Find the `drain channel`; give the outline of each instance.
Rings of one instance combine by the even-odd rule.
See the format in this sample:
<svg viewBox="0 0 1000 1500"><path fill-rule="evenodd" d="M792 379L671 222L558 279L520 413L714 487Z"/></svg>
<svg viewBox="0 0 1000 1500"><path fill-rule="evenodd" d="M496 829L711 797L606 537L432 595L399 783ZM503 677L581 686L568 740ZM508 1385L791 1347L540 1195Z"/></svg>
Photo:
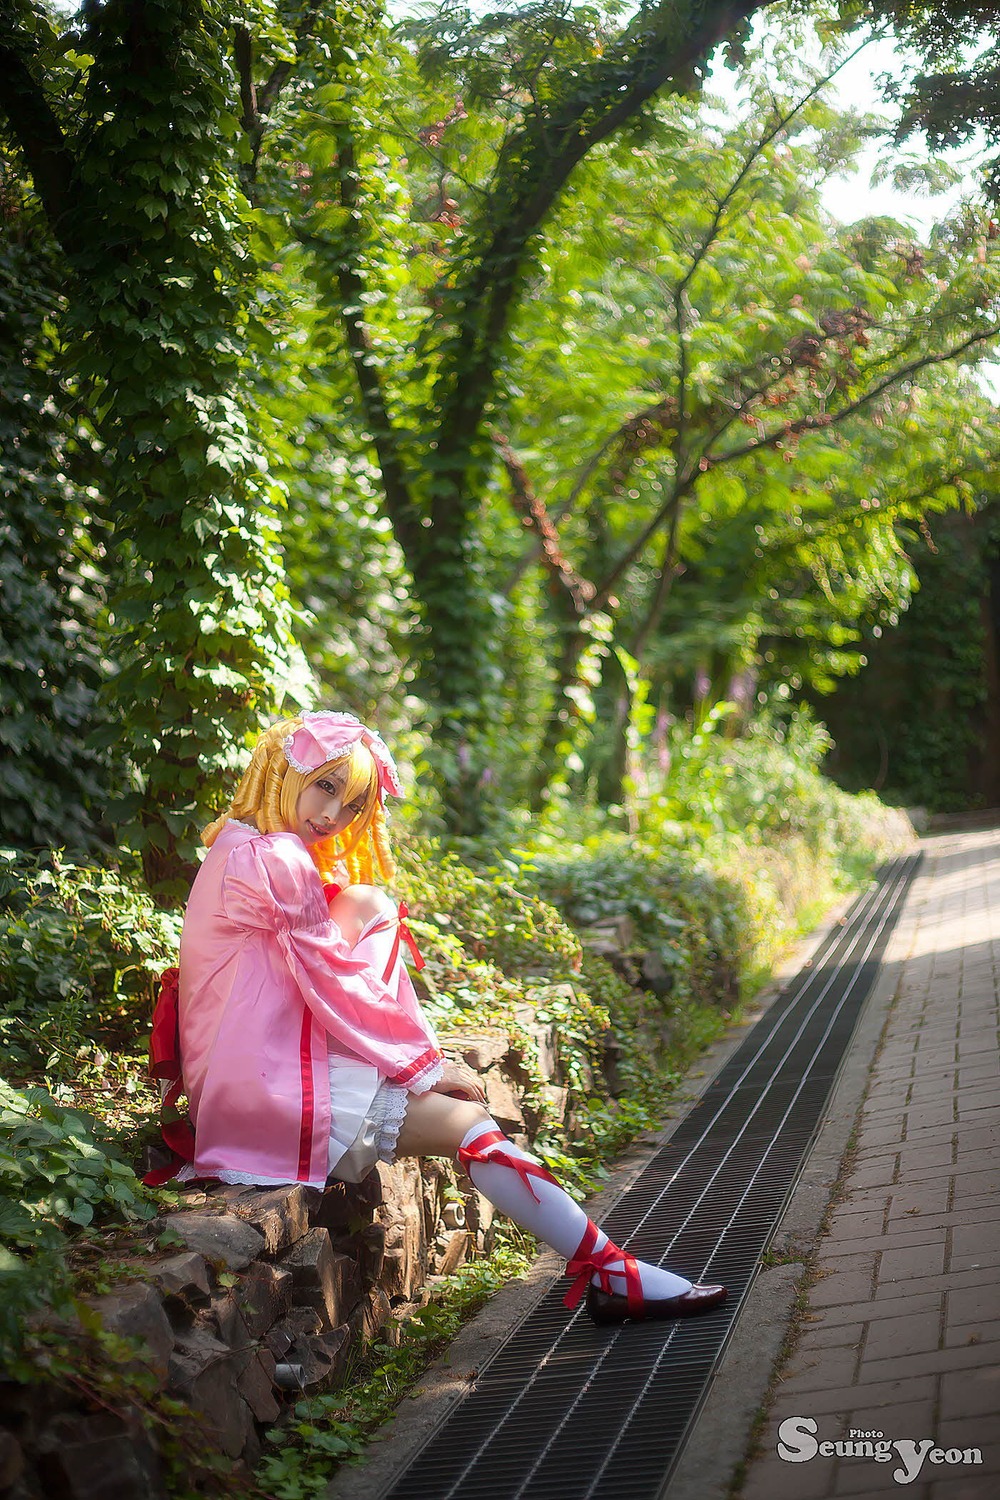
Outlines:
<svg viewBox="0 0 1000 1500"><path fill-rule="evenodd" d="M672 1136L601 1224L609 1235L640 1258L664 1264L695 1281L724 1281L730 1290L726 1305L700 1319L596 1328L581 1309L571 1314L561 1305L566 1282L550 1289L482 1371L475 1388L441 1425L387 1494L384 1500L452 1500L467 1488L481 1500L656 1500L698 1412L770 1236L792 1191L920 856L893 861L873 888L856 901L842 927L833 929L808 966L753 1029Z"/></svg>

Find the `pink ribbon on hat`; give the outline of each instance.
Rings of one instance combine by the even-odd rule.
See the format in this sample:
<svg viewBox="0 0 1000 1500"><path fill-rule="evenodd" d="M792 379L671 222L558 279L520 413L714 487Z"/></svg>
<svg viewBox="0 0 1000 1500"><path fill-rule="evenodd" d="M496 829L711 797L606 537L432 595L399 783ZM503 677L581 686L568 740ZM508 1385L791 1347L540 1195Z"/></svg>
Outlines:
<svg viewBox="0 0 1000 1500"><path fill-rule="evenodd" d="M283 740L283 749L288 763L297 771L307 773L317 770L325 764L344 758L357 741L362 741L370 751L378 767L380 796L383 801L386 791L395 796L402 796L402 788L393 758L381 737L352 714L325 710L301 714L301 726Z"/></svg>

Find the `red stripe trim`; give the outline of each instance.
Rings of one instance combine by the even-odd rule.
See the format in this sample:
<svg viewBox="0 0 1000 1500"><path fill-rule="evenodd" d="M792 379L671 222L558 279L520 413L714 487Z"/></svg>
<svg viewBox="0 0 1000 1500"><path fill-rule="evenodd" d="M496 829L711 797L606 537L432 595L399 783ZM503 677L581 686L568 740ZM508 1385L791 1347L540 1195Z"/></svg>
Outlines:
<svg viewBox="0 0 1000 1500"><path fill-rule="evenodd" d="M300 1063L302 1104L297 1181L308 1181L311 1175L311 1161L315 1104L312 1059L312 1015L307 1006L304 1010L300 1042Z"/></svg>
<svg viewBox="0 0 1000 1500"><path fill-rule="evenodd" d="M391 1081L398 1085L404 1085L423 1071L431 1064L442 1059L443 1054L433 1047L428 1049L413 1062L393 1077Z"/></svg>

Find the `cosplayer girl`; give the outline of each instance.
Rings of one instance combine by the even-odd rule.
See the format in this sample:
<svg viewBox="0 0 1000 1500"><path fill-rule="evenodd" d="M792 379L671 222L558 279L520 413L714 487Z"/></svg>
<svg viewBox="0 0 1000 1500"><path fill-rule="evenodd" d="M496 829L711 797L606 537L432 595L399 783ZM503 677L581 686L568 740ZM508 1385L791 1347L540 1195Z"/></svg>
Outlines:
<svg viewBox="0 0 1000 1500"><path fill-rule="evenodd" d="M401 950L412 941L400 911L374 883L394 875L383 810L387 793L402 794L393 760L379 736L350 714L318 711L275 725L261 736L229 811L203 832L208 852L191 889L179 955L178 1053L194 1129L193 1153L178 1176L257 1184L305 1183L322 1189L330 1176L354 1182L397 1154L456 1158L478 1189L501 1210L566 1257L574 1284L565 1301L574 1307L586 1291L588 1312L598 1321L683 1316L708 1311L726 1298L723 1286L698 1286L662 1268L639 1262L609 1240L539 1162L505 1138L488 1112L481 1082L467 1066L445 1060L409 980Z"/></svg>

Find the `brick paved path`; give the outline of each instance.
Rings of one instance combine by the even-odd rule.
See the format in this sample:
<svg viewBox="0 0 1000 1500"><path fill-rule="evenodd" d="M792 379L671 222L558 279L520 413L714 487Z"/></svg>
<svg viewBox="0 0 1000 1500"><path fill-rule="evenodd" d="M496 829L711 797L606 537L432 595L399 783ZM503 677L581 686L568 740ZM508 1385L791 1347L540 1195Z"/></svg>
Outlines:
<svg viewBox="0 0 1000 1500"><path fill-rule="evenodd" d="M849 1495L859 1500L903 1494L913 1500L1000 1500L1000 1050L998 1046L998 991L1000 987L1000 831L941 835L924 841L925 859L893 941L892 955L903 960L900 984L866 1094L856 1156L846 1179L846 1192L818 1249L819 1278L810 1291L800 1341L783 1373L758 1458L749 1465L740 1500L808 1500ZM812 1419L817 1429L789 1439L794 1450L808 1452L807 1444L848 1439L852 1428L949 1451L981 1449L983 1464L933 1462L930 1450L908 1484L893 1478L902 1465L895 1449L890 1462L834 1454L788 1463L777 1456L778 1425L793 1417Z"/></svg>

